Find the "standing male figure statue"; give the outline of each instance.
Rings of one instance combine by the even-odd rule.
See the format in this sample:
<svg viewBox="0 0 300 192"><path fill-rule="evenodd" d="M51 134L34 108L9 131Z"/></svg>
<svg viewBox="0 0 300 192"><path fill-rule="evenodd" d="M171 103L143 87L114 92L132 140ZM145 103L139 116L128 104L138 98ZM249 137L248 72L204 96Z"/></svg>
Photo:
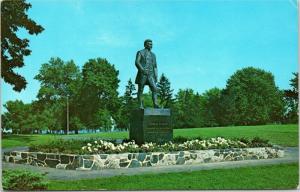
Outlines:
<svg viewBox="0 0 300 192"><path fill-rule="evenodd" d="M154 108L158 108L159 107L157 103L157 85L156 87L157 79L157 66L155 54L151 52L152 46L152 40L148 39L147 38L144 42L144 49L137 52L136 57L135 64L138 70L137 77L136 75L135 83L138 84L138 91L137 95L139 104L140 104L140 108L144 108L143 104L142 93L143 95L144 86L147 85L149 86L152 93L152 99L154 107Z"/></svg>

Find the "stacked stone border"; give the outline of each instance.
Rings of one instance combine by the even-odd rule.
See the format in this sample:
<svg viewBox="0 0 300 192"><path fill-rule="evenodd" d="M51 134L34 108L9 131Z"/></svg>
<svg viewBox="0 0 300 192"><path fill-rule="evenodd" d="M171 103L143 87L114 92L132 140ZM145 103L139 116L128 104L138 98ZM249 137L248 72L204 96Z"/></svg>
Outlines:
<svg viewBox="0 0 300 192"><path fill-rule="evenodd" d="M258 159L279 158L284 156L284 152L282 149L271 147L266 147L262 148L244 148L222 149L200 150L188 151L166 152L131 153L113 154L83 155L61 154L34 152L17 152L19 151L5 152L3 159L6 162L20 164L26 164L36 166L70 170L98 170L110 168L127 168L142 167L161 166L174 165L193 164L228 161L234 161Z"/></svg>

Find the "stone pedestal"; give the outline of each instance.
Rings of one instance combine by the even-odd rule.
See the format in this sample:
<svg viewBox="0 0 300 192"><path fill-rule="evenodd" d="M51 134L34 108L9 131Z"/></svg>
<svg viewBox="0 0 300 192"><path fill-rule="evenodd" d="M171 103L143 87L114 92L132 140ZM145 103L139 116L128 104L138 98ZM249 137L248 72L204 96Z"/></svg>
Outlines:
<svg viewBox="0 0 300 192"><path fill-rule="evenodd" d="M171 111L172 110L168 109L144 108L146 109L137 109L132 111L130 123L129 138L134 141L138 144L142 144L146 142L164 143L173 140L173 131L171 123Z"/></svg>

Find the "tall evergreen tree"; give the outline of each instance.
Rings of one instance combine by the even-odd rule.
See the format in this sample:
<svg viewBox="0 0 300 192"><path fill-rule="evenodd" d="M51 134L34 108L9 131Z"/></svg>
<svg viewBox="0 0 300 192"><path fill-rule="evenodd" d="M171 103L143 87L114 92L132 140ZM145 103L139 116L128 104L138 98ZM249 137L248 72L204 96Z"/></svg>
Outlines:
<svg viewBox="0 0 300 192"><path fill-rule="evenodd" d="M127 129L130 127L129 122L130 124L130 119L131 111L135 108L137 107L136 98L135 100L134 95L136 95L136 91L135 86L132 82L131 79L129 79L125 89L125 93L124 94L120 99L121 99L122 105L120 109L120 113L119 117L117 121L118 127L121 128Z"/></svg>
<svg viewBox="0 0 300 192"><path fill-rule="evenodd" d="M163 73L160 78L159 81L158 85L157 85L159 90L158 95L159 100L160 102L160 106L164 108L170 108L171 105L173 101L173 89L171 89L171 84L167 77Z"/></svg>
<svg viewBox="0 0 300 192"><path fill-rule="evenodd" d="M31 51L28 47L29 47L29 40L25 38L23 39L19 38L17 35L18 30L22 28L27 30L30 35L37 34L41 33L44 29L42 26L37 24L36 22L29 18L26 12L31 8L31 4L24 1L26 0L2 0L1 3L1 75L4 81L12 85L14 90L20 92L21 90L26 88L27 83L24 77L14 71L14 68L20 68L24 66L24 56L30 55Z"/></svg>

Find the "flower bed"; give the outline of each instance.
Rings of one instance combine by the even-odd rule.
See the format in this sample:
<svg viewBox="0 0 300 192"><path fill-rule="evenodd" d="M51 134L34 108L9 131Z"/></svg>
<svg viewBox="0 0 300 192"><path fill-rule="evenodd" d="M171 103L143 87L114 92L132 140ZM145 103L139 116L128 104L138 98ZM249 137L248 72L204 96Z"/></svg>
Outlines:
<svg viewBox="0 0 300 192"><path fill-rule="evenodd" d="M82 140L70 139L72 140L66 140L60 139L54 140L46 144L36 145L32 145L28 148L30 152L58 153L78 154L82 155L87 154L99 154L104 153L108 154L117 153L123 153L130 152L134 153L149 152L167 152L172 151L195 150L215 149L230 148L239 148L266 147L271 147L267 140L264 140L259 138L247 139L243 138L229 139L225 139L220 137L207 139L197 138L190 140L184 137L175 137L172 142L170 142L160 145L153 143L147 143L143 145L139 146L134 143L134 141L124 140L120 140L117 142L114 140L98 140L95 138L89 138Z"/></svg>
<svg viewBox="0 0 300 192"><path fill-rule="evenodd" d="M111 142L102 140L96 141L89 143L81 148L85 154L94 154L109 153L107 154L116 153L120 153L131 152L135 153L140 152L165 152L180 151L195 150L218 149L235 148L258 147L271 147L272 145L268 143L268 141L257 138L252 139L254 140L240 139L232 140L219 137L213 138L205 140L195 139L177 143L169 142L161 145L154 143L146 143L142 145L137 145L134 141L126 142L119 144L115 144Z"/></svg>

